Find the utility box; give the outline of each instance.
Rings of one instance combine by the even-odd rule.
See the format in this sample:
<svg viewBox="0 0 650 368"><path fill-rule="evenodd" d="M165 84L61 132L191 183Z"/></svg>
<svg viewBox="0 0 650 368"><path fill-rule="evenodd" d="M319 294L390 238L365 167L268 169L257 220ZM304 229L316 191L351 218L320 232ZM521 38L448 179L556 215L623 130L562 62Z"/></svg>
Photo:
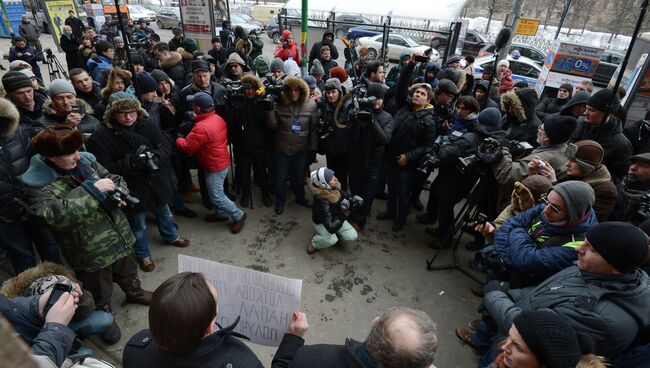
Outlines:
<svg viewBox="0 0 650 368"><path fill-rule="evenodd" d="M548 92L557 90L562 83L569 83L575 86L584 80L590 80L594 75L604 49L588 46L568 43L555 40L547 51L547 55L541 72L539 78L539 83L536 84L536 92L540 98Z"/></svg>

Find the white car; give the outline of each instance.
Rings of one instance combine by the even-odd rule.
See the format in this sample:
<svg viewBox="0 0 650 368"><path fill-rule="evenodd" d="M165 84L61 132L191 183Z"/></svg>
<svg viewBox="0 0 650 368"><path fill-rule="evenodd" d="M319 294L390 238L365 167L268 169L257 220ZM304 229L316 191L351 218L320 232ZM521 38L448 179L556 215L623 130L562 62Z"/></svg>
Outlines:
<svg viewBox="0 0 650 368"><path fill-rule="evenodd" d="M131 20L135 21L141 18L147 23L155 20L157 15L156 12L147 9L140 5L128 5L129 15Z"/></svg>
<svg viewBox="0 0 650 368"><path fill-rule="evenodd" d="M410 36L396 33L391 33L388 37L388 58L391 60L399 60L400 55L405 51L411 53L418 52L423 53L431 47L422 45L417 42ZM374 36L358 38L358 47L366 47L368 50L368 58L371 60L375 59L379 54L382 44L382 34ZM430 60L433 61L439 61L439 53L433 48Z"/></svg>
<svg viewBox="0 0 650 368"><path fill-rule="evenodd" d="M508 55L507 60L509 61L510 69L512 72L512 78L516 81L523 81L527 83L529 87L534 88L537 82L542 69L536 61L523 56L516 58L512 57L512 55ZM478 80L482 76L484 67L488 65L493 65L494 62L493 55L477 58L474 63L475 67L475 78Z"/></svg>

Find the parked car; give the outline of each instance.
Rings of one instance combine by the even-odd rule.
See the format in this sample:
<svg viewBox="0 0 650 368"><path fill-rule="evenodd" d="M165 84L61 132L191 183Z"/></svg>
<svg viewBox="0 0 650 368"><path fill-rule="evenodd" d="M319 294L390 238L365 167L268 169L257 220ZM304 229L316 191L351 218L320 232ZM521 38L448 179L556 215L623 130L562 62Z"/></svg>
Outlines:
<svg viewBox="0 0 650 368"><path fill-rule="evenodd" d="M367 17L361 15L341 14L340 15L336 15L335 20L336 25L335 26L334 32L337 38L342 38L346 36L351 28L358 27L358 24L347 24L344 22L354 23L358 23L366 25L372 25L375 23Z"/></svg>
<svg viewBox="0 0 650 368"><path fill-rule="evenodd" d="M463 39L459 39L459 43L462 48L462 54L475 56L479 54L479 51L489 43L486 37L477 31L473 30L467 30ZM431 47L437 50L440 54L444 54L448 43L448 34L444 33L435 33L431 37L430 43Z"/></svg>
<svg viewBox="0 0 650 368"><path fill-rule="evenodd" d="M269 22L267 28L267 35L274 43L279 44L281 41L281 35L282 31L278 24L278 16L274 16L269 18ZM286 22L289 27L301 27L301 12L296 9L287 9L287 17ZM314 27L317 25L313 22L308 20L308 27ZM284 18L283 21L284 24Z"/></svg>
<svg viewBox="0 0 650 368"><path fill-rule="evenodd" d="M506 58L509 62L513 80L528 82L529 87L534 88L538 81L539 76L541 72L541 66L535 61L526 57L522 56L516 59L510 55ZM494 62L492 55L481 57L475 60L475 78L481 78L484 68L488 65L492 65Z"/></svg>
<svg viewBox="0 0 650 368"><path fill-rule="evenodd" d="M253 26L253 23L256 27L260 29L260 30L265 29L266 26L261 22L257 20L256 20L250 15L243 13L232 13Z"/></svg>
<svg viewBox="0 0 650 368"><path fill-rule="evenodd" d="M388 38L388 56L389 60L399 60L399 55L405 51L411 53L418 52L423 53L431 47L419 44L411 37L407 35L395 33L391 33ZM359 38L357 42L359 47L366 47L368 50L368 58L371 60L377 58L382 45L382 39L383 35L375 35L377 36ZM431 61L438 61L439 57L439 53L435 50L432 50Z"/></svg>
<svg viewBox="0 0 650 368"><path fill-rule="evenodd" d="M182 27L181 17L179 8L169 7L163 7L159 9L156 20L157 27L161 29L177 27Z"/></svg>
<svg viewBox="0 0 650 368"><path fill-rule="evenodd" d="M383 33L383 25L368 25L366 26L361 26L353 27L349 29L347 34L346 39L351 40L355 40L364 37L370 37L378 35Z"/></svg>
<svg viewBox="0 0 650 368"><path fill-rule="evenodd" d="M148 9L140 5L128 5L129 15L130 19L134 20L134 21L142 18L147 24L156 19L157 14L155 12Z"/></svg>
<svg viewBox="0 0 650 368"><path fill-rule="evenodd" d="M598 65L597 66L592 80L595 85L603 87L607 87L614 73L623 60L624 59L624 55L620 53L612 51L607 50L603 52Z"/></svg>
<svg viewBox="0 0 650 368"><path fill-rule="evenodd" d="M233 29L238 26L241 26L244 30L246 34L251 34L249 33L254 32L257 34L261 34L261 28L255 23L251 23L247 21L238 14L240 13L230 13L231 28ZM221 30L221 26L215 27L217 34Z"/></svg>
<svg viewBox="0 0 650 368"><path fill-rule="evenodd" d="M522 43L516 42L512 42L507 53L511 55L514 50L519 50L521 56L526 57L534 61L541 66L542 64L543 66L547 53L543 50L534 46ZM478 56L481 57L494 55L493 54L496 46L492 43L490 43L480 50Z"/></svg>

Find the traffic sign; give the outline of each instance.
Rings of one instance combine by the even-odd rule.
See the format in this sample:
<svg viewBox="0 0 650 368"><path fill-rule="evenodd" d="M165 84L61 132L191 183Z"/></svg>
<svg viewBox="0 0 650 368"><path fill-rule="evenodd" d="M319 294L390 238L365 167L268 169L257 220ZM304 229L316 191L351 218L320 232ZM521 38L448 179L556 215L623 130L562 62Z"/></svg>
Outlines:
<svg viewBox="0 0 650 368"><path fill-rule="evenodd" d="M538 28L541 20L536 19L532 19L520 18L515 29L515 34L519 35L534 36L537 34Z"/></svg>

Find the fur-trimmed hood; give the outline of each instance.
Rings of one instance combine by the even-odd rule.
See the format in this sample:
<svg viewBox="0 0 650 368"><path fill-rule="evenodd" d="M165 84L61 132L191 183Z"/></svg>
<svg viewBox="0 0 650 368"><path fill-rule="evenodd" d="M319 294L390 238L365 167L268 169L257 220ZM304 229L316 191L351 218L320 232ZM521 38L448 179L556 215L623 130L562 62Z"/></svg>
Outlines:
<svg viewBox="0 0 650 368"><path fill-rule="evenodd" d="M313 195L317 198L324 199L331 203L338 203L341 197L341 192L337 189L327 189L321 188L310 182L308 186Z"/></svg>
<svg viewBox="0 0 650 368"><path fill-rule="evenodd" d="M127 86L131 85L132 75L130 71L122 69L118 67L114 67L111 71L109 75L106 87L101 90L102 97L109 97L112 93L117 92L113 89L115 89L116 77L121 77L124 81L125 85Z"/></svg>
<svg viewBox="0 0 650 368"><path fill-rule="evenodd" d="M189 60L189 61L193 60L193 54L187 51L182 47L179 47L176 51L182 58L184 60Z"/></svg>
<svg viewBox="0 0 650 368"><path fill-rule="evenodd" d="M15 133L19 124L20 120L20 114L18 110L12 102L4 98L0 98L0 138L11 138Z"/></svg>
<svg viewBox="0 0 650 368"><path fill-rule="evenodd" d="M29 296L33 294L29 291L32 284L37 280L45 276L54 275L59 275L64 276L73 281L78 283L73 270L65 266L49 262L43 262L22 272L14 277L5 281L0 290L0 293L10 298L21 296Z"/></svg>
<svg viewBox="0 0 650 368"><path fill-rule="evenodd" d="M179 52L175 51L171 51L170 56L169 58L159 63L160 67L164 70L169 69L175 66L181 62L182 62L183 58L183 57ZM179 50L183 50L184 51L181 47Z"/></svg>
<svg viewBox="0 0 650 368"><path fill-rule="evenodd" d="M107 106L103 118L103 124L108 127L112 129L112 118L113 112L120 111L137 111L138 119L148 118L149 116L147 112L141 106L140 102L134 98L126 98L113 101Z"/></svg>
<svg viewBox="0 0 650 368"><path fill-rule="evenodd" d="M251 73L245 73L241 78L240 82L243 84L251 84L255 86L256 91L261 89L259 88L264 88L264 86L261 80L255 75ZM256 98L260 96L263 96L263 93L259 95L256 94Z"/></svg>
<svg viewBox="0 0 650 368"><path fill-rule="evenodd" d="M82 116L89 114L91 115L94 114L94 109L84 100L80 98L77 98L77 105L79 108L79 112ZM51 106L52 100L47 100L43 105L42 111L45 116L58 117L58 112Z"/></svg>
<svg viewBox="0 0 650 368"><path fill-rule="evenodd" d="M299 104L306 104L309 100L309 88L306 82L302 78L298 77L289 76L284 79L283 84L284 88L282 92L282 100L283 104L287 105L291 104L291 99L290 92L292 88L297 87L301 89L301 99L299 100Z"/></svg>
<svg viewBox="0 0 650 368"><path fill-rule="evenodd" d="M510 114L512 114L519 123L524 122L534 114L538 99L534 90L528 88L515 91L510 91L501 95L501 111L508 111L505 106L511 106Z"/></svg>

